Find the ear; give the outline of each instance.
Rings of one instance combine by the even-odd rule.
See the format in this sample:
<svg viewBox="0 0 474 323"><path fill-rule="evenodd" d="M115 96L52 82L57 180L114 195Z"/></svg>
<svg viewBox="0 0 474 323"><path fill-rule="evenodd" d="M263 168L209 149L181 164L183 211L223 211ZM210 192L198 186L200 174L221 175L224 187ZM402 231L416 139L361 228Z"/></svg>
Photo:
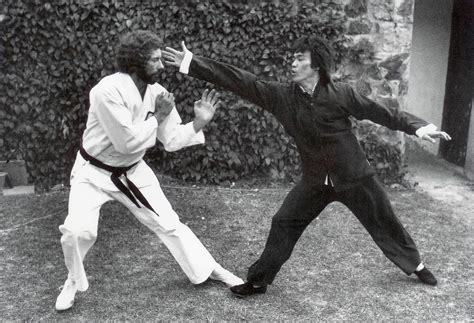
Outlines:
<svg viewBox="0 0 474 323"><path fill-rule="evenodd" d="M319 72L320 68L321 67L311 64L311 69L315 71L315 72Z"/></svg>
<svg viewBox="0 0 474 323"><path fill-rule="evenodd" d="M311 68L316 71L319 71L320 67L317 65L315 64L317 63L313 63L313 60L310 56L311 64Z"/></svg>

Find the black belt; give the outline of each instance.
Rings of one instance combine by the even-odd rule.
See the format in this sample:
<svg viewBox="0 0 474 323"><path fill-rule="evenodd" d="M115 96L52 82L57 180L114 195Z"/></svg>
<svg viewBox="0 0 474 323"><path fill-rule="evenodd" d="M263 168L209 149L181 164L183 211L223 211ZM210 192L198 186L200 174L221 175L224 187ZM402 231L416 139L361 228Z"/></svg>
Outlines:
<svg viewBox="0 0 474 323"><path fill-rule="evenodd" d="M131 180L128 179L126 172L136 165L138 162L126 167L115 167L107 165L98 160L87 153L81 145L80 150L81 156L92 165L105 170L111 173L111 179L115 186L122 192L139 208L141 208L137 201L137 199L146 207L158 215L149 203L145 197ZM123 174L125 178L128 185L128 188L124 184L119 178Z"/></svg>

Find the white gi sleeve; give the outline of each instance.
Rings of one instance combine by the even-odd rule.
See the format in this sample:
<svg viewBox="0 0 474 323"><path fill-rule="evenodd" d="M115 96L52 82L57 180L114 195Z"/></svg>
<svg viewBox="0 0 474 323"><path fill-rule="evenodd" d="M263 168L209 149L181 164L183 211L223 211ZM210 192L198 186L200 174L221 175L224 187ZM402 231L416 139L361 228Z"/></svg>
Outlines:
<svg viewBox="0 0 474 323"><path fill-rule="evenodd" d="M173 108L169 115L158 125L157 138L163 144L166 151L175 151L181 149L181 148L198 144L202 144L206 141L202 130L197 133L194 130L193 123L191 122L183 125L179 114L175 108ZM150 119L156 119L155 117Z"/></svg>

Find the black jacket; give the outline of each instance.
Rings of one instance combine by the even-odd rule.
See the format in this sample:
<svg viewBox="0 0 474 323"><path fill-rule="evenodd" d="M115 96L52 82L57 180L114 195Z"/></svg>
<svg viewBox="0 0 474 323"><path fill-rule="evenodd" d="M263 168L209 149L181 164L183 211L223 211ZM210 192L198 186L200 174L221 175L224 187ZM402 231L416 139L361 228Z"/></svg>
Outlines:
<svg viewBox="0 0 474 323"><path fill-rule="evenodd" d="M303 181L313 185L322 185L328 173L336 191L341 191L356 186L365 178L375 174L367 160L352 130L349 115L361 120L366 119L394 130L400 130L413 135L417 129L429 123L409 113L395 109L387 108L357 93L349 84L331 82L325 86L318 84L312 96L303 91L297 84L273 82L259 80L255 75L231 65L194 55L190 65L189 75L217 85L231 91L270 112L280 121L288 134L294 138L302 161Z"/></svg>

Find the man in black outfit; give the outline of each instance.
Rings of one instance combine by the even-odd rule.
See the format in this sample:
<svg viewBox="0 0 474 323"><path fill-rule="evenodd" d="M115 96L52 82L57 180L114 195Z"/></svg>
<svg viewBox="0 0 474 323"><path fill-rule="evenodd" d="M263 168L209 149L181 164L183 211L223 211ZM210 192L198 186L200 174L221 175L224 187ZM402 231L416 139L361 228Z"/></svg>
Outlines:
<svg viewBox="0 0 474 323"><path fill-rule="evenodd" d="M270 232L263 252L260 257L249 269L246 283L232 287L231 291L237 296L242 297L266 292L267 285L272 283L280 268L290 256L296 243L305 229L330 202L339 201L348 207L362 224L385 255L408 275L415 273L424 284L437 285L436 278L423 264L415 244L394 213L387 195L376 177L351 129L350 115L360 120L367 119L394 130L399 130L411 135L415 135L434 143L436 138L451 139L447 133L436 130L435 126L407 112L384 107L356 92L349 84L332 81L330 74L332 63L332 50L324 40L315 36L299 38L293 48L294 60L291 66L292 83L284 83L263 81L253 74L231 65L193 55L182 42L182 52L168 47L162 52L166 64L179 67L181 72L217 85L229 90L272 113L284 127L288 134L293 137L301 157L303 174L302 179L289 193L278 212L273 217Z"/></svg>

